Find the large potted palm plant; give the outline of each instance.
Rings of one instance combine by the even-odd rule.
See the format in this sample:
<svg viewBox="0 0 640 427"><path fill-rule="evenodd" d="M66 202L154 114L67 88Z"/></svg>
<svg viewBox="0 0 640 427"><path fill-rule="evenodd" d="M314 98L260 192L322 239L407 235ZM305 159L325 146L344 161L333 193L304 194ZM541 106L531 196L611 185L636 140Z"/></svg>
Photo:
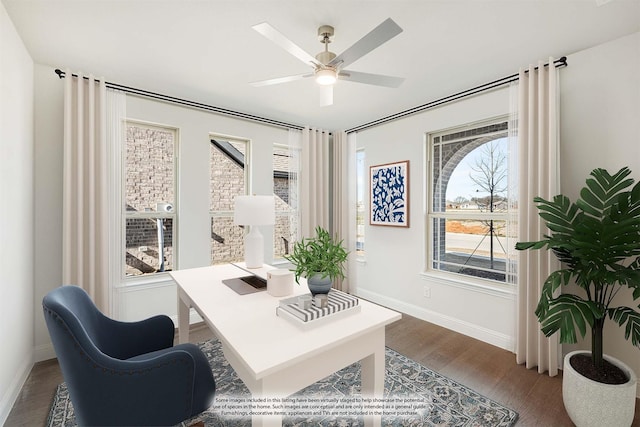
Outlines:
<svg viewBox="0 0 640 427"><path fill-rule="evenodd" d="M516 250L551 249L562 263L562 268L550 274L543 284L542 292L535 312L545 335L550 336L559 330L561 343L576 343L578 332L583 338L591 327L591 352L572 352L565 356L563 374L563 396L567 412L577 426L630 426L634 416L637 377L627 365L603 353L603 334L605 321L609 319L625 329L625 338L630 340L634 346L640 347L640 307L613 306L614 298L622 288L631 288L633 300L640 298L640 182L634 185L630 170L625 167L612 175L602 168L593 170L575 203L563 195L556 196L550 201L537 197L534 201L550 232L540 241L516 243ZM615 380L613 372L620 374L622 378Z"/></svg>

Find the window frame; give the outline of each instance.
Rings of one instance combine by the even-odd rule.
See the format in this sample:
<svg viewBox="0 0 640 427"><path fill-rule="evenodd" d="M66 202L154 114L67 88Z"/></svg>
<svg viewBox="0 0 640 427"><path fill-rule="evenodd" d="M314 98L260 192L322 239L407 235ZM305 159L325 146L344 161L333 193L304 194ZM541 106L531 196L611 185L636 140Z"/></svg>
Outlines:
<svg viewBox="0 0 640 427"><path fill-rule="evenodd" d="M126 286L149 283L155 283L172 280L168 271L160 271L138 275L126 275L126 254L127 250L126 243L127 219L147 219L168 218L172 219L172 250L173 270L179 269L179 252L178 248L179 230L179 189L178 180L180 175L179 164L180 129L175 126L128 118L124 118L124 131L123 145L121 153L120 189L121 193L120 201L121 205L121 214L119 252L118 274L121 285ZM127 167L126 157L127 145L127 128L131 125L142 127L171 131L174 137L173 146L173 191L174 197L172 202L173 212L143 211L127 211L126 177Z"/></svg>
<svg viewBox="0 0 640 427"><path fill-rule="evenodd" d="M290 158L292 157L299 159L296 163L297 169L295 172L297 175L295 182L296 186L297 197L299 201L300 189L300 169L299 160L302 154L302 149L299 147L295 148L287 144L283 143L275 142L272 147L272 179L275 179L275 169L273 166L273 157L276 149L286 150ZM295 234L298 239L289 242L291 250L296 241L301 238L300 227L300 212L299 207L290 209L287 212L275 210L276 222L278 217L296 217L297 228ZM272 265L288 264L290 262L283 257L277 257L276 252L276 242L277 238L274 224L273 243L273 256ZM292 155L292 150L297 150L297 155ZM273 193L276 198L275 187L275 181L274 183ZM291 169L287 173L292 174ZM289 186L289 194L291 190Z"/></svg>
<svg viewBox="0 0 640 427"><path fill-rule="evenodd" d="M209 134L208 140L209 148L210 150L214 140L223 140L230 143L232 142L245 144L244 163L243 169L244 181L244 195L248 195L251 194L251 140L247 138L213 132ZM215 218L229 218L233 219L234 214L233 207L229 210L214 211L209 208L209 222L210 228ZM210 265L217 265L213 263L213 246L212 239L210 236L209 241ZM209 174L211 174L213 165L209 159ZM208 191L209 197L211 197L211 192ZM246 228L243 234L247 233ZM211 180L211 175L209 175L209 180Z"/></svg>
<svg viewBox="0 0 640 427"><path fill-rule="evenodd" d="M356 161L356 212L355 235L356 239L355 243L356 247L356 260L363 263L366 259L366 228L369 224L369 218L368 199L370 190L369 187L369 169L366 164L366 151L364 147L356 148L356 153L355 157ZM362 224L358 223L358 183L362 178L362 204L363 202L362 211ZM361 225L362 227L363 246L362 250L358 250L358 227ZM361 177L358 173L359 154L362 154L362 171Z"/></svg>
<svg viewBox="0 0 640 427"><path fill-rule="evenodd" d="M479 138L487 139L486 143L502 137L509 137L509 129L510 121L507 115L500 116L467 124L425 133L425 186L426 190L424 223L425 229L424 253L425 264L421 276L425 279L470 290L479 291L499 296L510 296L516 293L515 285L508 280L509 273L505 270L505 281L483 278L462 273L450 272L435 268L434 263L444 263L435 259L435 219L441 219L445 220L456 219L486 220L490 219L509 222L509 212L446 212L436 212L434 206L434 198L437 190L433 179L435 166L434 155L434 138L489 126L507 124L507 129L479 134Z"/></svg>

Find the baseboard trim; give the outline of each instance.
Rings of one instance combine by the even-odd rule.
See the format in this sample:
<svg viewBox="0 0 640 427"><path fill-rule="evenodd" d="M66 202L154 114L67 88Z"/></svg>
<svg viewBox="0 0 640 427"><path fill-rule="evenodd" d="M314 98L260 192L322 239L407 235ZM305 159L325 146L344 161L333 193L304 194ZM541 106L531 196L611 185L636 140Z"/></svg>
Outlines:
<svg viewBox="0 0 640 427"><path fill-rule="evenodd" d="M200 316L195 309L191 308L190 310L189 317L189 324L192 325L204 322L204 320ZM178 327L178 314L170 316L170 317L174 323L177 329Z"/></svg>
<svg viewBox="0 0 640 427"><path fill-rule="evenodd" d="M34 348L34 359L36 363L39 362L56 358L55 351L51 342L40 345Z"/></svg>
<svg viewBox="0 0 640 427"><path fill-rule="evenodd" d="M0 425L4 425L9 416L10 413L30 373L33 366L33 354L32 357L25 360L18 370L13 380L1 398L0 403Z"/></svg>
<svg viewBox="0 0 640 427"><path fill-rule="evenodd" d="M513 338L505 334L481 327L477 325L420 307L383 295L363 289L357 289L355 293L360 297L412 316L446 328L509 351L513 351L514 347L514 343Z"/></svg>

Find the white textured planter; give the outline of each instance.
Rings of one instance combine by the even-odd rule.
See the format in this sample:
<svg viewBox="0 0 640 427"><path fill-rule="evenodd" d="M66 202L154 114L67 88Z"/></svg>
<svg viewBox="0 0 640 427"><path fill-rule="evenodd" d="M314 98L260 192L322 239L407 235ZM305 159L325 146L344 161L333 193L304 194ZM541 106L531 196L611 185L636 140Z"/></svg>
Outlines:
<svg viewBox="0 0 640 427"><path fill-rule="evenodd" d="M632 369L622 362L610 356L604 355L605 359L622 369L630 379L627 383L619 385L604 384L588 379L580 374L570 365L569 360L574 354L591 354L587 351L575 351L566 355L564 359L563 378L563 401L568 414L577 427L629 427L633 421L635 409L636 390L637 378Z"/></svg>

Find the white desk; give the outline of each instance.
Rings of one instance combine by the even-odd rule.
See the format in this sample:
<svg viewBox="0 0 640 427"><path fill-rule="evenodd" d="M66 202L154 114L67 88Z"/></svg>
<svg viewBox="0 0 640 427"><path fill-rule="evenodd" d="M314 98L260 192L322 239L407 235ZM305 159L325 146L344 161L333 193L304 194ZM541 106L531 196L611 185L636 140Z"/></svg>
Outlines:
<svg viewBox="0 0 640 427"><path fill-rule="evenodd" d="M245 272L234 265L223 265L175 271L170 273L178 285L179 342L188 342L189 326L189 308L193 306L220 340L226 358L255 397L285 397L357 361L361 361L362 396L382 398L384 389L385 357L385 326L400 319L399 313L360 299L360 311L334 321L306 330L275 314L280 298L273 297L265 291L244 295L240 295L222 283L223 279L246 276ZM253 417L252 426L281 426L281 417ZM301 279L301 285L294 284L294 294L309 293L306 283ZM380 417L365 417L366 425L380 425Z"/></svg>

